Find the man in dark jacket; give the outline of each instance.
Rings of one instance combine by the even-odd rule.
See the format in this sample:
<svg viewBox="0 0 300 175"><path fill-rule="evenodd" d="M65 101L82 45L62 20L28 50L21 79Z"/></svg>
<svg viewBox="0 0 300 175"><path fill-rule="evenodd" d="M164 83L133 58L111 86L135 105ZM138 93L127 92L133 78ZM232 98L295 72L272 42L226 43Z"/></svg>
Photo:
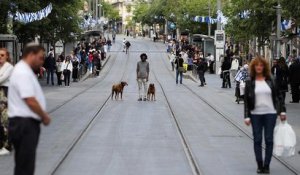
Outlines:
<svg viewBox="0 0 300 175"><path fill-rule="evenodd" d="M292 99L291 103L299 103L300 99L300 89L299 91L300 83L300 63L299 59L295 59L291 65L289 71L289 78L291 86L292 94Z"/></svg>
<svg viewBox="0 0 300 175"><path fill-rule="evenodd" d="M229 57L225 57L224 62L223 62L221 67L222 71L223 79L222 88L227 88L226 81L229 81L227 82L229 87L230 89L231 87L230 73L229 71L231 68L231 62Z"/></svg>
<svg viewBox="0 0 300 175"><path fill-rule="evenodd" d="M198 65L197 69L200 81L201 82L200 87L203 87L205 84L205 72L207 69L207 61L206 63L205 59L200 59Z"/></svg>
<svg viewBox="0 0 300 175"><path fill-rule="evenodd" d="M54 77L53 77L56 67L56 61L54 55L54 53L53 52L49 52L49 54L45 61L45 62L44 66L47 72L47 85L49 84L50 78L51 76L51 82L53 86L54 84Z"/></svg>

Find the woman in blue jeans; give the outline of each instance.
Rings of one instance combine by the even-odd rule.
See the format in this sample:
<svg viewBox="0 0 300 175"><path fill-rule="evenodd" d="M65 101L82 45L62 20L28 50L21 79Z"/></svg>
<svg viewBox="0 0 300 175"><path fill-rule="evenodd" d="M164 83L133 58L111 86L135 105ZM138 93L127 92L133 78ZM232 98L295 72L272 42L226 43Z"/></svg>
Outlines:
<svg viewBox="0 0 300 175"><path fill-rule="evenodd" d="M175 62L176 66L176 84L178 84L178 78L181 85L183 82L183 75L184 69L183 65L184 61L182 57L181 58L181 54L178 54L180 55L176 58Z"/></svg>
<svg viewBox="0 0 300 175"><path fill-rule="evenodd" d="M252 60L250 67L250 80L246 81L245 94L245 125L252 125L253 134L254 138L254 150L257 163L258 167L257 172L259 174L270 174L270 164L272 156L273 150L273 135L277 117L279 115L281 120L286 120L286 109L284 103L283 103L281 94L275 82L272 78L269 64L263 57L257 57ZM264 160L262 153L262 143L263 133L264 136L266 147Z"/></svg>

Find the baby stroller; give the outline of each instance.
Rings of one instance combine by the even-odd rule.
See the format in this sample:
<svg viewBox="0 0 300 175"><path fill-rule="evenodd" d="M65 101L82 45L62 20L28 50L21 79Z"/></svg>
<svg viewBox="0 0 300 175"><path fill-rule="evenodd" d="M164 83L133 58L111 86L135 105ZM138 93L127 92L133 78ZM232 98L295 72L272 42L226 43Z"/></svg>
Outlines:
<svg viewBox="0 0 300 175"><path fill-rule="evenodd" d="M237 104L239 104L241 103L239 102L244 100L244 96L245 90L246 82L245 82L248 77L248 65L245 65L244 67L240 69L235 77L236 85L235 91L236 101Z"/></svg>

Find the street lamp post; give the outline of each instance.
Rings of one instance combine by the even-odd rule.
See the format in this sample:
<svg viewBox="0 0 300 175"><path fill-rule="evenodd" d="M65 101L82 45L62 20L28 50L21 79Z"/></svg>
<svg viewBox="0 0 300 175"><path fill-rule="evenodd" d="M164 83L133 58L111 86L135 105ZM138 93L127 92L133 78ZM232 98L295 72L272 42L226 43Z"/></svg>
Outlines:
<svg viewBox="0 0 300 175"><path fill-rule="evenodd" d="M208 8L209 12L209 17L208 30L208 36L211 36L211 0L209 0L209 4Z"/></svg>
<svg viewBox="0 0 300 175"><path fill-rule="evenodd" d="M220 11L222 10L221 4L221 0L218 0L217 3L217 10ZM218 19L217 26L217 30L221 30L221 23Z"/></svg>
<svg viewBox="0 0 300 175"><path fill-rule="evenodd" d="M281 47L280 49L281 41L281 12L282 8L280 4L279 0L278 1L278 5L275 7L277 12L277 25L276 40L276 57L274 58L278 59L280 58L281 52Z"/></svg>

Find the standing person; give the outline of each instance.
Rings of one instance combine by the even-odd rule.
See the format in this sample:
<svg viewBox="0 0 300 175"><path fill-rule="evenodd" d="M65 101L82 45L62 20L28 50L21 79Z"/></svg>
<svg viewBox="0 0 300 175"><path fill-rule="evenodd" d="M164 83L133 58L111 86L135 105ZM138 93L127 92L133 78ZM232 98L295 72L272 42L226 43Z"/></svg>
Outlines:
<svg viewBox="0 0 300 175"><path fill-rule="evenodd" d="M273 150L273 137L277 116L279 114L281 121L286 120L286 109L284 104L281 98L281 93L280 93L275 81L271 78L271 74L269 64L263 57L257 57L251 61L250 70L250 80L246 81L245 94L244 99L245 103L244 108L245 106L245 124L249 126L251 123L253 132L254 140L254 150L258 168L257 169L257 174L264 174L262 173L270 174L270 164L272 156ZM265 157L263 160L262 151L262 144L263 134L264 132L266 148L265 153Z"/></svg>
<svg viewBox="0 0 300 175"><path fill-rule="evenodd" d="M231 88L230 72L229 71L231 67L230 57L229 59L229 57L225 57L224 59L224 63L223 61L221 68L223 76L223 79L222 88L227 88L226 83L227 80L228 82L227 81L229 88Z"/></svg>
<svg viewBox="0 0 300 175"><path fill-rule="evenodd" d="M286 92L288 92L288 76L289 72L288 71L288 67L286 63L285 58L281 57L277 62L277 60L275 61L274 59L274 65L271 70L272 73L275 78L276 83L278 87L282 97L283 103L285 103L286 96Z"/></svg>
<svg viewBox="0 0 300 175"><path fill-rule="evenodd" d="M200 81L201 82L200 87L203 87L205 84L205 79L204 75L205 77L205 72L207 68L207 64L205 60L204 59L200 59L198 65L197 69Z"/></svg>
<svg viewBox="0 0 300 175"><path fill-rule="evenodd" d="M112 44L112 40L111 42L110 38L108 38L107 43L107 51L110 52Z"/></svg>
<svg viewBox="0 0 300 175"><path fill-rule="evenodd" d="M35 75L34 71L38 71L43 64L45 51L43 47L38 45L32 44L24 48L22 60L16 65L10 79L10 86L8 96L9 133L12 142L15 150L15 162L14 175L34 175L36 153L40 132L40 124L41 122L46 126L50 124L50 118L46 111L46 101L41 87Z"/></svg>
<svg viewBox="0 0 300 175"><path fill-rule="evenodd" d="M122 42L123 44L123 52L125 52L126 47L126 43L127 41L125 37Z"/></svg>
<svg viewBox="0 0 300 175"><path fill-rule="evenodd" d="M70 86L70 79L71 73L73 69L73 68L71 60L71 56L67 56L65 60L62 65L63 72L64 78L65 86Z"/></svg>
<svg viewBox="0 0 300 175"><path fill-rule="evenodd" d="M1 105L0 122L0 156L3 155L7 155L9 154L11 150L11 145L9 141L8 143L8 131L7 133L8 128L7 107L8 88L9 84L9 79L13 70L13 67L10 62L10 55L7 49L3 48L0 48L0 89L1 93L0 100Z"/></svg>
<svg viewBox="0 0 300 175"><path fill-rule="evenodd" d="M214 68L215 60L214 56L210 53L208 53L209 68L210 75L211 74L215 73L214 72Z"/></svg>
<svg viewBox="0 0 300 175"><path fill-rule="evenodd" d="M63 70L62 69L63 63L60 57L57 59L56 65L56 69L57 79L57 85L60 86L62 85L62 72Z"/></svg>
<svg viewBox="0 0 300 175"><path fill-rule="evenodd" d="M175 68L175 63L176 57L174 53L172 52L170 57L170 61L172 69L173 72Z"/></svg>
<svg viewBox="0 0 300 175"><path fill-rule="evenodd" d="M181 85L183 82L183 75L184 69L183 65L184 61L180 54L179 55L176 59L175 61L176 67L176 84L178 84L178 78L180 78L179 80Z"/></svg>
<svg viewBox="0 0 300 175"><path fill-rule="evenodd" d="M126 49L125 47L126 51L126 55L127 54L129 53L129 49L131 45L132 44L128 41L126 41L125 45Z"/></svg>
<svg viewBox="0 0 300 175"><path fill-rule="evenodd" d="M300 88L299 90L300 84L300 63L299 59L294 59L292 64L290 65L289 72L289 78L291 86L292 94L292 101L289 103L299 103L300 99Z"/></svg>
<svg viewBox="0 0 300 175"><path fill-rule="evenodd" d="M237 72L239 69L239 64L240 66L238 56L234 56L232 61L231 64L231 69L230 70L232 77L235 77L237 73Z"/></svg>
<svg viewBox="0 0 300 175"><path fill-rule="evenodd" d="M77 82L79 69L79 61L77 57L74 57L74 59L72 63L72 68L73 66L72 72L72 76L73 82Z"/></svg>
<svg viewBox="0 0 300 175"><path fill-rule="evenodd" d="M47 74L47 86L49 83L51 77L51 84L54 85L54 72L56 68L55 65L56 67L56 62L55 60L54 53L50 51L48 57L46 58L44 66L46 70Z"/></svg>
<svg viewBox="0 0 300 175"><path fill-rule="evenodd" d="M140 60L137 64L137 77L139 92L139 96L138 101L142 101L142 100L146 101L147 99L147 87L148 89L147 83L149 79L149 75L150 69L149 62L147 62L147 58L148 58L146 54L144 53L140 55L141 61Z"/></svg>

